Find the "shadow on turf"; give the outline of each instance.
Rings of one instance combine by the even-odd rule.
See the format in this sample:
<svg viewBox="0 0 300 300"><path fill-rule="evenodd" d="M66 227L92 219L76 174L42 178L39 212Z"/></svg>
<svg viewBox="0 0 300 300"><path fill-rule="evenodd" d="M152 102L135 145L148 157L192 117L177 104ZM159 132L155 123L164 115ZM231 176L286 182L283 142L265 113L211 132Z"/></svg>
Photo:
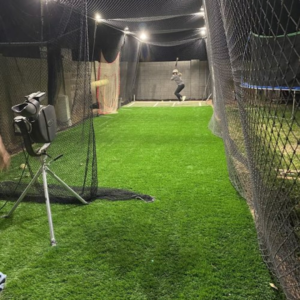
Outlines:
<svg viewBox="0 0 300 300"><path fill-rule="evenodd" d="M92 202L96 200L120 201L131 200L141 200L148 203L152 202L156 199L152 196L124 189L110 188L105 187L99 188L97 190L96 196L89 198L82 196L87 202ZM67 193L63 187L55 185L49 185L49 194L51 203L70 204L78 204L78 200ZM29 192L23 200L23 202L28 202L45 203L44 193L41 185L37 186L39 187L35 187L35 193L31 193ZM0 199L11 201L15 201L19 198L20 194L20 189L19 187L18 192L12 193L7 197L8 193L5 193L5 189L1 189L1 183L0 185ZM82 195L82 188L78 187L70 187L78 194ZM6 187L12 185L10 190L14 190L15 182L10 182L12 183L4 182ZM55 195L57 194L60 195L64 195L64 197ZM26 187L25 185L23 191ZM55 191L55 193L52 192Z"/></svg>

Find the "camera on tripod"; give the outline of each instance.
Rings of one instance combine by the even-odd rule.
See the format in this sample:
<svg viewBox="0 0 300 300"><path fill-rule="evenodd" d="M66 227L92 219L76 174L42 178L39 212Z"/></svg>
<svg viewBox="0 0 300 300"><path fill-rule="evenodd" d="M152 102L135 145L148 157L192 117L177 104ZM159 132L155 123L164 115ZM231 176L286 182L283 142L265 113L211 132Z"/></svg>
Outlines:
<svg viewBox="0 0 300 300"><path fill-rule="evenodd" d="M32 147L32 143L51 143L54 139L56 135L56 119L55 110L52 105L41 105L40 103L45 97L45 92L38 92L25 96L25 102L14 106L11 109L20 116L15 117L13 122L15 135L20 135L23 137L26 149L28 153L32 156L40 156L41 154L34 151Z"/></svg>

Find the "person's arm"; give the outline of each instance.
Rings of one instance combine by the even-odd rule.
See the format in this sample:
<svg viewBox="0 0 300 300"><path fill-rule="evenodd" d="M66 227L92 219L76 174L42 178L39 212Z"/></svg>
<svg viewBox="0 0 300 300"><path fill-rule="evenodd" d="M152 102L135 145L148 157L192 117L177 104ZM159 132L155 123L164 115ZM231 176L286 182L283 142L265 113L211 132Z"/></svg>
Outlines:
<svg viewBox="0 0 300 300"><path fill-rule="evenodd" d="M1 135L0 138L0 171L4 170L9 168L10 162L10 156L5 147L2 140Z"/></svg>
<svg viewBox="0 0 300 300"><path fill-rule="evenodd" d="M175 75L172 75L171 80L174 80L175 79Z"/></svg>

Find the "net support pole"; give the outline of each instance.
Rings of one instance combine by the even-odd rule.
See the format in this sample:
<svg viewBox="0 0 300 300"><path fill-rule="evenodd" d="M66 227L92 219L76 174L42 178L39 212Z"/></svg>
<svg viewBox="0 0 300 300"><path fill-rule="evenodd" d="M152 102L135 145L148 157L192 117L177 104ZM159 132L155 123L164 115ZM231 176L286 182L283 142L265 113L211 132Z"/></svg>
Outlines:
<svg viewBox="0 0 300 300"><path fill-rule="evenodd" d="M41 28L41 42L43 42L44 36L43 37L44 25L44 13L43 4L44 0L40 0L40 8L41 26L40 24Z"/></svg>
<svg viewBox="0 0 300 300"><path fill-rule="evenodd" d="M216 87L215 70L213 60L214 59L208 59L209 67L210 67L211 81L211 86L212 88L211 93L206 100L208 100L212 95L212 101L213 103L217 100L213 98L215 98L217 94L216 91ZM205 21L207 28L207 37L206 42L207 42L206 46L208 45L208 41L210 38L210 33L208 21L207 6L206 1L207 3L207 0L203 0L203 4L205 15ZM207 47L207 49L210 53L210 47ZM213 54L209 53L208 52L208 57ZM209 42L210 44L210 41Z"/></svg>
<svg viewBox="0 0 300 300"><path fill-rule="evenodd" d="M296 90L294 90L293 93L293 99L292 114L291 119L295 118L294 117L295 109L296 95Z"/></svg>

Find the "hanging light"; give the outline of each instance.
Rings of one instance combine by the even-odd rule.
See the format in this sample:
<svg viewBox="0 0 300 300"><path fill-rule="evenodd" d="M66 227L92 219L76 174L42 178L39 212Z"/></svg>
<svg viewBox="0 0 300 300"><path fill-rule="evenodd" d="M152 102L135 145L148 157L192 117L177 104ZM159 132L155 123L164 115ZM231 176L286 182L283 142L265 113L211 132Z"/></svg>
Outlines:
<svg viewBox="0 0 300 300"><path fill-rule="evenodd" d="M124 30L125 34L128 34L129 32L129 27L125 27Z"/></svg>
<svg viewBox="0 0 300 300"><path fill-rule="evenodd" d="M206 34L206 27L202 27L201 29L200 27L200 35L204 37Z"/></svg>
<svg viewBox="0 0 300 300"><path fill-rule="evenodd" d="M141 32L139 36L139 38L143 41L144 41L148 39L148 36L146 32Z"/></svg>
<svg viewBox="0 0 300 300"><path fill-rule="evenodd" d="M98 12L95 16L95 19L97 23L100 23L102 20L102 18L100 14Z"/></svg>
<svg viewBox="0 0 300 300"><path fill-rule="evenodd" d="M197 13L196 14L200 16L203 16L204 18L205 14L204 12L204 8L205 7L201 6L200 11Z"/></svg>

